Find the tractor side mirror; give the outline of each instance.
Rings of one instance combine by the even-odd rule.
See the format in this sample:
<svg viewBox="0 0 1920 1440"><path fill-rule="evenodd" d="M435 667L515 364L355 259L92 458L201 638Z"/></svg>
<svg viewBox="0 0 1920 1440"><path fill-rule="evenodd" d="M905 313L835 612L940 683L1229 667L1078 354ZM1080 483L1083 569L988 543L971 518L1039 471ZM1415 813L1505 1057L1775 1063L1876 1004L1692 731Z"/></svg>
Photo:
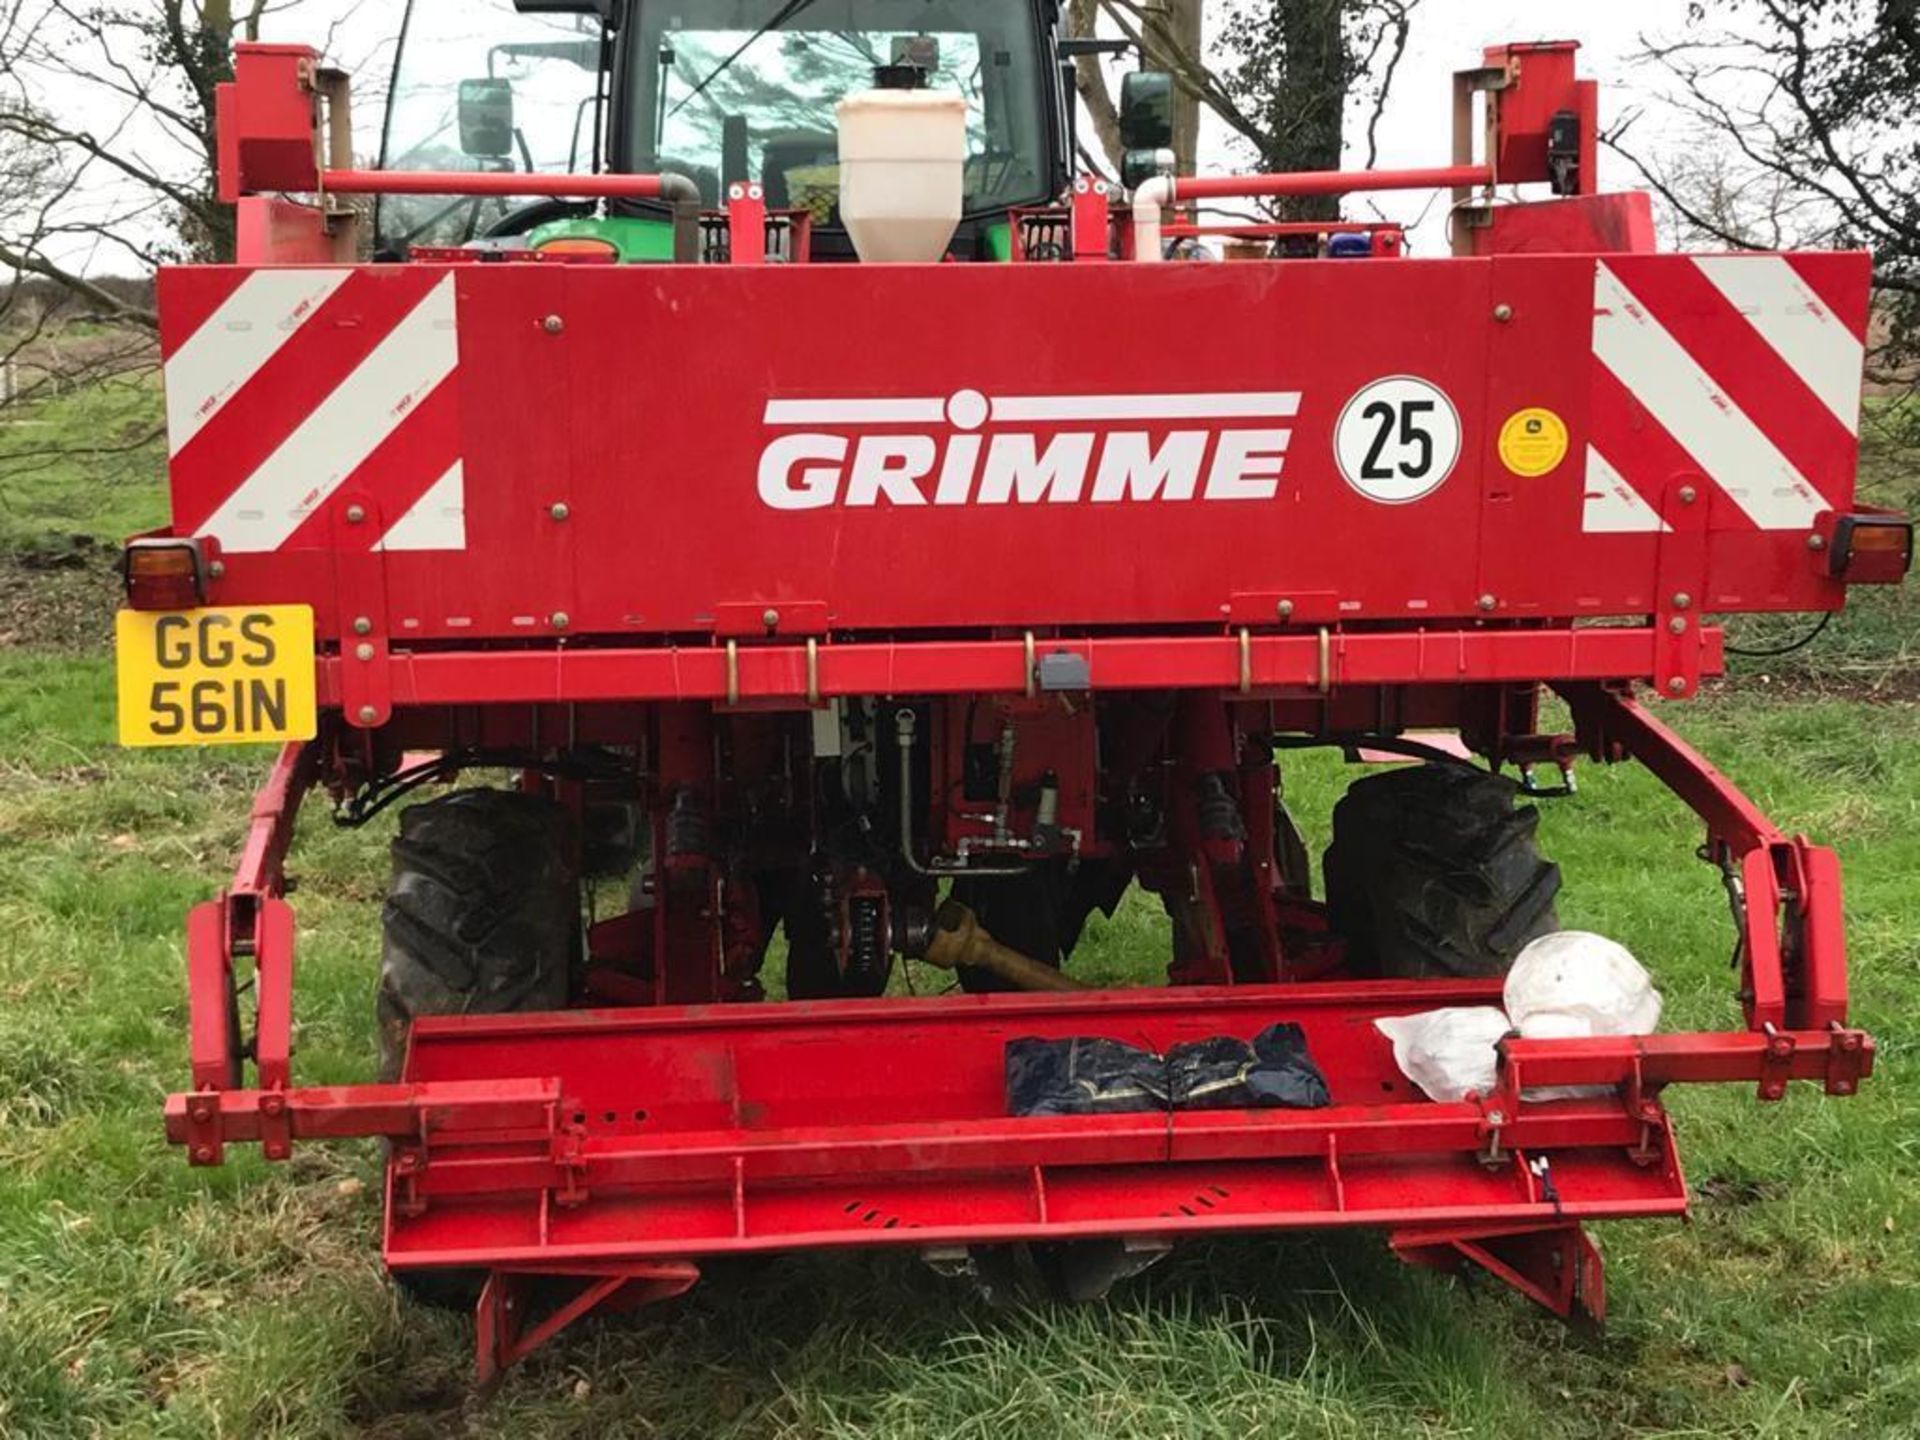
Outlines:
<svg viewBox="0 0 1920 1440"><path fill-rule="evenodd" d="M1172 147L1173 139L1173 78L1168 72L1134 71L1123 77L1118 112L1118 127L1123 146L1129 150L1154 150Z"/></svg>
<svg viewBox="0 0 1920 1440"><path fill-rule="evenodd" d="M495 159L509 157L514 151L514 108L511 82L498 78L473 78L460 81L457 92L457 117L460 145L464 154L470 157Z"/></svg>
<svg viewBox="0 0 1920 1440"><path fill-rule="evenodd" d="M1156 175L1172 172L1174 161L1172 150L1173 79L1169 73L1137 70L1123 77L1118 113L1118 128L1125 151L1121 167L1121 182L1131 190Z"/></svg>

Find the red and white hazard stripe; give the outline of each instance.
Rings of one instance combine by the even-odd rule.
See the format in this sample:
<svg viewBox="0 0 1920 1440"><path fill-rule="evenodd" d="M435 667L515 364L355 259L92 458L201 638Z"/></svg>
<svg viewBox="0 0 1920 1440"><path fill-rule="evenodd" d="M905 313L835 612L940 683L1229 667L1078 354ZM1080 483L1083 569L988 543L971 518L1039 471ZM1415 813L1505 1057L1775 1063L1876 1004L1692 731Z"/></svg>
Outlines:
<svg viewBox="0 0 1920 1440"><path fill-rule="evenodd" d="M177 523L240 554L334 543L333 511L345 489L367 497L384 522L368 529L365 543L389 550L464 549L464 486L456 388L459 349L454 278L430 272L289 268L247 272L163 360Z"/></svg>
<svg viewBox="0 0 1920 1440"><path fill-rule="evenodd" d="M1853 473L1865 345L1787 256L1725 255L1696 257L1623 257L1595 262L1593 352L1596 363L1583 525L1589 533L1658 532L1663 493L1675 481L1704 479L1758 530L1809 530Z"/></svg>

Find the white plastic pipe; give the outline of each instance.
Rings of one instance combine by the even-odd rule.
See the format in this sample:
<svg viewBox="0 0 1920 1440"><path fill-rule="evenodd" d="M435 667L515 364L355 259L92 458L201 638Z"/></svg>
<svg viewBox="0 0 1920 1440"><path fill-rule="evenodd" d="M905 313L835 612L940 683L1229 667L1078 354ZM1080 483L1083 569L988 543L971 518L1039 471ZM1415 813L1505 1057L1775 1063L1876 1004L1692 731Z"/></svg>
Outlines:
<svg viewBox="0 0 1920 1440"><path fill-rule="evenodd" d="M1156 176L1144 182L1133 193L1134 258L1138 261L1155 262L1162 260L1161 216L1164 210L1172 206L1177 197L1176 177L1171 176Z"/></svg>

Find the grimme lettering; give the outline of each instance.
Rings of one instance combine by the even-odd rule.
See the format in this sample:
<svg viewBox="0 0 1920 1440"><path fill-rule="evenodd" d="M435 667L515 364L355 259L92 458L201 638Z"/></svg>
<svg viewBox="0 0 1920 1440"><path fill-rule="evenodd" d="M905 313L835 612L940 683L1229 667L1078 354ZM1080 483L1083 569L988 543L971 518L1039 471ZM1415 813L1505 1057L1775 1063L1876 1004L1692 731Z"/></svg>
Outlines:
<svg viewBox="0 0 1920 1440"><path fill-rule="evenodd" d="M758 494L768 507L783 510L877 506L978 506L1132 502L1270 500L1276 496L1291 432L1287 428L1176 430L1157 438L1143 431L1062 431L1044 439L1031 433L850 435L818 432L787 433L766 444L759 465Z"/></svg>

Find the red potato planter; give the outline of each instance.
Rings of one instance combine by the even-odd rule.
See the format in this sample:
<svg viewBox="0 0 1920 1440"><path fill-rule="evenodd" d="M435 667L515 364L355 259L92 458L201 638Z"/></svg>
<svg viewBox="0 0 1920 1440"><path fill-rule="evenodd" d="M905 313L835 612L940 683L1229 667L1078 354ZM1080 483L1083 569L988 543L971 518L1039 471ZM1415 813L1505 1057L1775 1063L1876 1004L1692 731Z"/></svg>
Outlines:
<svg viewBox="0 0 1920 1440"><path fill-rule="evenodd" d="M121 641L123 735L134 744L280 739L233 882L188 918L192 1087L167 1102L167 1132L200 1165L245 1142L283 1159L297 1140L387 1136L386 1262L420 1292L478 1294L480 1370L490 1377L585 1312L679 1294L712 1255L899 1244L955 1264L985 1244L1087 1241L1071 1254L1151 1253L1188 1234L1363 1225L1421 1264L1479 1263L1562 1315L1603 1313L1600 1263L1583 1222L1686 1210L1665 1086L1739 1080L1774 1100L1794 1078L1846 1095L1871 1071L1872 1041L1849 1026L1839 873L1831 851L1783 833L1634 697L1688 698L1723 662L1716 612L1838 610L1850 585L1900 579L1911 528L1853 498L1868 259L1861 254L1657 255L1644 196L1592 193L1594 93L1565 45L1497 47L1462 77L1455 154L1433 171L1137 180L1132 194L1068 173L1052 5L982 5L978 29L915 37L885 83L938 83L948 54L990 49L1035 89L972 97L969 123L1029 138L1033 194L973 159L944 264L858 264L833 209L785 193L821 173L802 140L727 120L715 163L643 161L660 107L621 57L662 23L647 4L610 6L596 174L526 174L486 136L497 83L464 82L458 114L475 169L367 171L327 162L346 87L306 50L243 45L222 104L222 181L241 216L238 264L169 268L160 279L174 523L130 545ZM1504 1042L1494 1090L1436 1104L1400 1075L1376 1017L1498 1001L1505 964L1552 920L1557 882L1501 769L1568 773L1578 757L1643 763L1700 816L1739 921L1738 996L1726 1032ZM507 772L506 789L450 791L403 816L384 924L382 1084L303 1088L290 1064L294 924L283 873L299 803L318 785L354 820L467 771ZM1296 1024L1328 1095L1324 1107L1010 1114L1008 1042L1098 1036L1149 1050ZM1315 742L1482 769L1390 783L1339 817L1324 902L1279 795L1279 754ZM1191 201L1429 186L1457 191L1453 256L1412 260L1394 227L1209 221ZM1172 916L1168 988L1078 989L1070 956L1084 920L1137 882ZM452 207L365 265L333 193ZM897 954L958 966L964 994L884 998ZM1163 247L1220 232L1259 256L1232 264L1160 263ZM622 875L630 907L583 925L580 885ZM761 961L785 932L788 1000L763 997ZM491 241L439 232L493 205ZM1572 732L1541 729L1545 690L1566 699ZM1581 1100L1529 1101L1530 1087L1598 1086Z"/></svg>

